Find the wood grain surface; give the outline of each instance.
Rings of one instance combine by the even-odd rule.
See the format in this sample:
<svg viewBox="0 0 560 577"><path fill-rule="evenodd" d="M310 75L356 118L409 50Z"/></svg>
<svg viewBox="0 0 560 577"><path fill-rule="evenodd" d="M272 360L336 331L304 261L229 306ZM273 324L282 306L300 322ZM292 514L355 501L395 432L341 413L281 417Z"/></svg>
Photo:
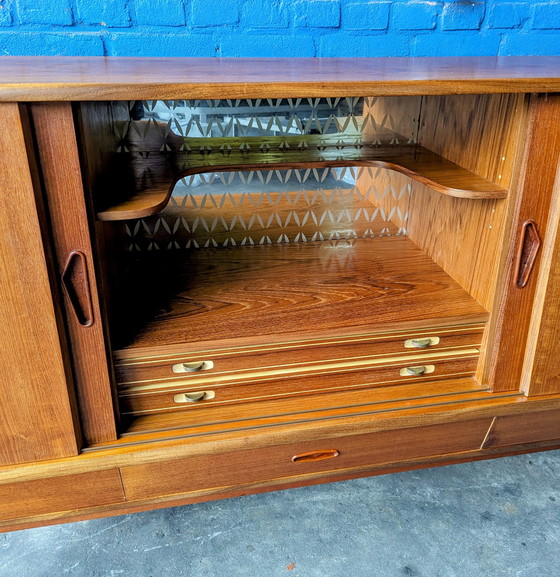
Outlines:
<svg viewBox="0 0 560 577"><path fill-rule="evenodd" d="M410 217L407 229L409 237L417 244L477 300L490 311L493 306L502 252L507 215L508 200L491 199L475 203L465 202L461 199L444 198L426 187L417 186L410 203ZM517 159L517 150L524 119L524 96L507 95L476 95L425 97L423 101L419 138L422 145L488 180L510 188Z"/></svg>
<svg viewBox="0 0 560 577"><path fill-rule="evenodd" d="M0 520L5 521L28 517L38 517L54 512L73 511L106 505L125 502L125 498L121 483L118 468L71 475L65 475L17 483L0 484Z"/></svg>
<svg viewBox="0 0 560 577"><path fill-rule="evenodd" d="M560 91L560 58L556 56L409 58L130 58L84 57L9 57L0 58L1 99L14 101L172 99L197 98L267 98L330 96L381 96L418 94L528 92Z"/></svg>
<svg viewBox="0 0 560 577"><path fill-rule="evenodd" d="M492 421L486 418L460 423L437 425L414 429L341 437L323 442L296 443L263 450L249 450L231 454L214 455L154 464L123 467L121 471L124 489L130 500L146 499L161 496L238 485L246 485L267 480L294 480L300 475L351 469L368 465L413 459L423 456L462 452L479 448ZM299 463L291 459L298 454L333 449L337 450L338 456L332 459Z"/></svg>
<svg viewBox="0 0 560 577"><path fill-rule="evenodd" d="M558 315L560 308L560 155L558 168L553 186L552 195L553 199L547 227L548 234L542 249L541 266L541 273L539 277L526 352L526 360L522 386L524 391L532 395L560 393L560 326Z"/></svg>
<svg viewBox="0 0 560 577"><path fill-rule="evenodd" d="M61 348L61 330L54 306L40 221L45 212L38 207L36 196L41 197L30 171L33 161L33 153L26 140L27 132L23 113L17 104L1 103L0 116L3 128L0 134L0 157L3 161L0 173L0 342L2 350L0 357L0 411L0 465L63 457L78 454L78 434L75 429L69 382L71 375Z"/></svg>
<svg viewBox="0 0 560 577"><path fill-rule="evenodd" d="M390 189L393 194L384 195L379 202L377 198L370 196L388 214L403 215L407 219L397 224L406 229L407 235L486 308L491 310L494 301L507 217L508 200L492 199L474 201L445 197L419 182L412 182L398 173L378 170L374 175L362 170L357 186L362 193L374 186L381 190ZM374 110L378 116L404 120L402 126L412 126L416 122L419 130L409 136L418 140L422 146L490 181L509 189L515 170L518 144L523 134L526 108L523 95L462 95L426 96L421 99L397 98L376 99Z"/></svg>
<svg viewBox="0 0 560 577"><path fill-rule="evenodd" d="M488 313L430 259L405 237L379 237L349 241L194 250L176 256L171 252L146 255L137 268L137 275L124 284L122 310L125 314L115 326L122 329L119 348L150 349L151 354L164 353L166 345L191 342L214 348L225 342L230 346L242 346L306 338L316 338L412 328L459 325L486 321Z"/></svg>
<svg viewBox="0 0 560 577"><path fill-rule="evenodd" d="M201 349L190 343L169 347L163 355L141 356L134 356L134 350L121 350L115 352L117 377L121 384L132 384L139 381L143 382L198 378L198 374L173 374L170 368L177 363L195 362L205 358L213 361L212 375L234 374L246 370L248 365L252 369L290 365L309 364L330 360L370 358L409 353L415 351L437 351L476 347L480 345L485 324L475 324L455 327L437 327L415 331L384 332L371 334L351 335L334 339L307 339L250 347L237 347L218 349ZM422 349L404 346L408 339L435 338L440 340Z"/></svg>
<svg viewBox="0 0 560 577"><path fill-rule="evenodd" d="M522 160L520 181L515 196L512 224L507 244L508 250L503 272L504 278L497 315L497 327L494 337L492 362L490 366L489 381L496 391L507 390L515 383L520 388L526 348L539 276L541 255L537 255L537 260L527 284L521 289L517 284L518 274L516 256L522 239L523 223L530 219L535 222L541 238L548 239L549 214L553 203L553 196L560 155L560 95L535 95L531 102L529 113L529 128ZM529 384L524 383L524 388L530 391ZM554 344L544 342L542 346L549 346ZM553 226L552 235L556 232ZM549 242L554 243L553 237Z"/></svg>
<svg viewBox="0 0 560 577"><path fill-rule="evenodd" d="M286 370L255 375L247 374L245 379L223 383L211 381L202 386L185 382L167 386L162 390L156 386L139 386L121 389L119 400L122 413L139 415L167 411L192 411L205 407L235 403L243 403L283 398L299 398L303 405L306 396L331 391L347 391L411 383L417 381L423 382L427 390L441 379L473 376L478 360L478 349L467 349L450 352L420 354L367 361L320 365L290 373ZM215 397L194 403L178 403L174 401L175 395L209 390ZM423 375L409 375L401 373L407 367L421 365L431 367L430 373ZM267 409L264 405L262 413L266 414Z"/></svg>
<svg viewBox="0 0 560 577"><path fill-rule="evenodd" d="M96 270L89 230L88 215L81 174L72 108L69 103L46 103L31 105L40 162L50 214L50 224L53 235L59 274L62 274L69 255L78 250L83 256L83 266L87 268L87 281L91 311L91 324L84 325L76 315L69 298L64 301L66 309L66 325L68 330L78 401L81 417L84 440L87 444L115 439L117 435L107 348L100 309Z"/></svg>
<svg viewBox="0 0 560 577"><path fill-rule="evenodd" d="M520 443L539 442L560 439L560 410L551 410L549 411L542 411L526 414L505 416L497 417L493 423L484 442L483 447L488 448L504 446L512 446Z"/></svg>

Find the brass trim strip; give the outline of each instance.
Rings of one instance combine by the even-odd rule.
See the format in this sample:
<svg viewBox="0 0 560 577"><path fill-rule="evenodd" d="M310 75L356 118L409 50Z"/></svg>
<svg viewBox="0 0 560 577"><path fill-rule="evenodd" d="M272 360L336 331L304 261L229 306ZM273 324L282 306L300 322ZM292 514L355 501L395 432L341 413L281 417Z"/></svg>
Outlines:
<svg viewBox="0 0 560 577"><path fill-rule="evenodd" d="M458 327L436 327L423 330L390 331L378 333L367 333L338 338L334 337L322 339L306 339L294 341L286 341L264 345L257 345L216 349L209 349L193 351L189 350L188 343L185 343L185 350L166 354L155 354L130 357L126 357L127 349L114 351L115 364L119 366L126 366L138 364L148 364L175 359L179 361L183 358L194 355L199 356L208 356L215 358L220 356L241 355L273 351L274 352L289 348L301 348L348 344L372 341L387 340L399 340L406 336L412 338L435 335L437 336L456 335L473 332L483 332L486 326L484 323L474 323L467 325L462 325Z"/></svg>

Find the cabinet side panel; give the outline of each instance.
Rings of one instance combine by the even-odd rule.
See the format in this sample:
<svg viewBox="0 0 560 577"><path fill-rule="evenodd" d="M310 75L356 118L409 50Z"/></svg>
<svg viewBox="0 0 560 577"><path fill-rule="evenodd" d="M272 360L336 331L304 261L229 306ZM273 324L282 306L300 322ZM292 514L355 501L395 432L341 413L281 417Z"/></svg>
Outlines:
<svg viewBox="0 0 560 577"><path fill-rule="evenodd" d="M523 112L525 96L521 94L510 94L488 95L471 95L427 96L423 99L421 120L419 132L419 143L425 147L455 163L491 181L508 188L511 184L514 167L520 116Z"/></svg>
<svg viewBox="0 0 560 577"><path fill-rule="evenodd" d="M64 364L48 275L46 261L20 111L17 104L3 103L0 107L0 116L3 128L0 132L0 157L2 161L0 172L0 320L0 343L2 350L0 357L0 413L0 465L13 464L75 455L78 451Z"/></svg>
<svg viewBox="0 0 560 577"><path fill-rule="evenodd" d="M408 231L410 238L488 310L492 309L503 241L508 201L504 200L473 201L446 197L422 185L417 185L412 196ZM524 95L465 95L455 96L427 97L423 98L419 138L420 144L459 165L493 182L509 188L513 178L522 118L524 114Z"/></svg>

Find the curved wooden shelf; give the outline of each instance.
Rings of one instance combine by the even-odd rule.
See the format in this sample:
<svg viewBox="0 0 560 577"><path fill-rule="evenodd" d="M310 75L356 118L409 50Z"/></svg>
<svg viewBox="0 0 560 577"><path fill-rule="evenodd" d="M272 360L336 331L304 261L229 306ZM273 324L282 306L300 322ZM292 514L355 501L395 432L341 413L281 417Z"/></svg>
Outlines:
<svg viewBox="0 0 560 577"><path fill-rule="evenodd" d="M360 143L347 137L343 140L340 135L229 138L180 140L182 145L178 146L177 137L173 145L178 149L164 152L156 151L136 151L116 155L116 165L111 170L112 175L119 173L112 186L124 187L130 191L129 197L98 213L99 221L119 221L147 217L158 213L167 205L176 182L183 177L198 173L213 172L339 167L368 167L385 168L399 172L448 196L473 199L493 199L506 197L507 190L465 169L418 145L396 144L373 145ZM116 191L115 197L122 196L122 191Z"/></svg>

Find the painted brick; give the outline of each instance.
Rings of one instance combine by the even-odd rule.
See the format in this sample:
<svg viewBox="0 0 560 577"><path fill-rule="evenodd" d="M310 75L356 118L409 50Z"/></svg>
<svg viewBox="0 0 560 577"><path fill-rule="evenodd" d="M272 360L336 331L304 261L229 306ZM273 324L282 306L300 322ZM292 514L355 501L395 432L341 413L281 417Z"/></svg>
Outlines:
<svg viewBox="0 0 560 577"><path fill-rule="evenodd" d="M92 25L98 25L110 27L128 27L132 24L126 0L105 0L102 2L93 2L90 0L76 0L76 20L82 23Z"/></svg>
<svg viewBox="0 0 560 577"><path fill-rule="evenodd" d="M286 28L289 24L289 19L284 2L277 0L248 0L242 12L241 26L248 28Z"/></svg>
<svg viewBox="0 0 560 577"><path fill-rule="evenodd" d="M185 15L183 3L179 0L136 0L136 17L139 25L165 26L181 26L185 25Z"/></svg>
<svg viewBox="0 0 560 577"><path fill-rule="evenodd" d="M395 3L392 8L392 26L397 29L408 30L435 29L439 10L439 3L431 1L429 2Z"/></svg>
<svg viewBox="0 0 560 577"><path fill-rule="evenodd" d="M116 32L108 35L106 42L108 55L121 56L166 56L207 57L216 55L216 47L213 37L207 34L179 33L166 34L159 32L150 33L146 32L139 33L127 32Z"/></svg>
<svg viewBox="0 0 560 577"><path fill-rule="evenodd" d="M13 22L13 18L12 18L10 2L7 0L0 0L0 26L11 26Z"/></svg>
<svg viewBox="0 0 560 577"><path fill-rule="evenodd" d="M437 32L429 34L418 34L415 40L412 51L412 56L492 56L497 54L500 45L501 37L499 34L490 31L478 34L476 33L457 33L453 34Z"/></svg>
<svg viewBox="0 0 560 577"><path fill-rule="evenodd" d="M449 2L444 5L442 15L442 28L445 30L472 30L480 28L485 15L485 3L481 0L466 0L457 2Z"/></svg>
<svg viewBox="0 0 560 577"><path fill-rule="evenodd" d="M490 12L488 19L488 23L489 27L499 29L507 29L520 28L529 17L529 6L525 3L503 3L492 6Z"/></svg>
<svg viewBox="0 0 560 577"><path fill-rule="evenodd" d="M314 41L312 36L298 34L290 36L284 35L246 35L242 38L238 35L230 35L224 36L221 40L221 46L220 55L226 57L314 57L316 54Z"/></svg>
<svg viewBox="0 0 560 577"><path fill-rule="evenodd" d="M560 54L560 0L389 0L0 0L0 53L90 55L103 54L173 56L256 56L260 55L309 56L466 55L485 55Z"/></svg>
<svg viewBox="0 0 560 577"><path fill-rule="evenodd" d="M340 2L337 0L304 0L294 4L295 20L295 26L314 28L336 28L340 26L341 17L340 12Z"/></svg>
<svg viewBox="0 0 560 577"><path fill-rule="evenodd" d="M73 20L72 9L69 0L58 0L50 2L42 2L39 0L17 0L17 10L20 24L47 24L65 26L73 25Z"/></svg>
<svg viewBox="0 0 560 577"><path fill-rule="evenodd" d="M408 35L402 35L395 33L371 35L355 35L341 32L323 36L320 42L318 56L325 57L354 57L397 56L406 56L410 55L410 44L412 37Z"/></svg>
<svg viewBox="0 0 560 577"><path fill-rule="evenodd" d="M533 21L532 25L533 29L560 29L560 3L557 2L544 4L542 3L534 5L533 12Z"/></svg>
<svg viewBox="0 0 560 577"><path fill-rule="evenodd" d="M555 32L551 34L530 33L518 33L504 36L499 50L499 55L509 56L530 55L560 55L560 32Z"/></svg>
<svg viewBox="0 0 560 577"><path fill-rule="evenodd" d="M237 24L239 20L239 10L236 2L229 2L221 0L193 0L192 5L192 22L195 27L203 27L227 25Z"/></svg>
<svg viewBox="0 0 560 577"><path fill-rule="evenodd" d="M347 4L343 9L343 24L344 28L352 30L383 30L388 27L389 19L390 2L361 2Z"/></svg>
<svg viewBox="0 0 560 577"><path fill-rule="evenodd" d="M38 32L7 31L0 31L0 53L4 55L54 55L71 56L75 55L96 56L104 56L104 47L102 38L96 33L78 33L74 32L52 33L42 31Z"/></svg>

